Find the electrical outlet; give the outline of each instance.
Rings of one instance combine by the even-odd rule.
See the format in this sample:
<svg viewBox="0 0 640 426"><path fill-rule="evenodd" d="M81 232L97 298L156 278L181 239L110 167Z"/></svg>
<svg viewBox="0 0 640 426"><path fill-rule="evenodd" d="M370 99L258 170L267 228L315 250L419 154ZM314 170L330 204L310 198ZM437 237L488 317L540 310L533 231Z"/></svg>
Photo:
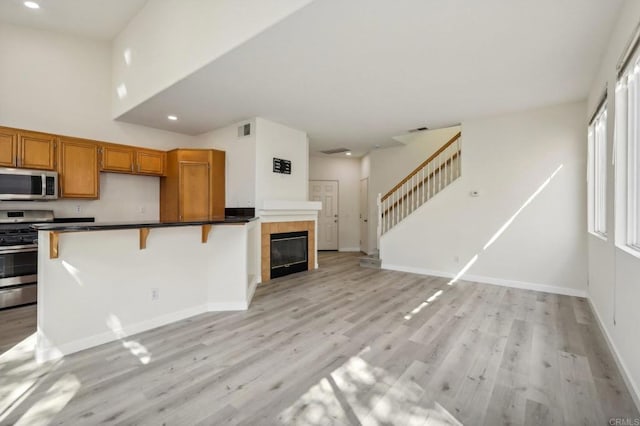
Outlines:
<svg viewBox="0 0 640 426"><path fill-rule="evenodd" d="M140 206L139 211L142 215L143 214L146 212L145 206Z"/></svg>
<svg viewBox="0 0 640 426"><path fill-rule="evenodd" d="M151 291L151 300L154 301L159 299L159 289L157 288L152 288Z"/></svg>
<svg viewBox="0 0 640 426"><path fill-rule="evenodd" d="M75 208L75 212L79 214L80 212L81 214L81 207L80 205L76 205Z"/></svg>

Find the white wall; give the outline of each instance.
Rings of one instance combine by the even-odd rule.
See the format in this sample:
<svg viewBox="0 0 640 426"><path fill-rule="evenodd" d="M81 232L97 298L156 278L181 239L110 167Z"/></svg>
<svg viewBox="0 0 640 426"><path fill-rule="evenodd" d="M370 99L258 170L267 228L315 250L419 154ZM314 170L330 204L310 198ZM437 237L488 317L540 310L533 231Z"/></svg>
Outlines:
<svg viewBox="0 0 640 426"><path fill-rule="evenodd" d="M360 251L359 213L360 160L358 159L311 156L309 160L309 180L333 180L338 181L339 192L338 207L338 221L339 228L338 239L339 251Z"/></svg>
<svg viewBox="0 0 640 426"><path fill-rule="evenodd" d="M0 125L161 149L189 146L192 142L191 137L113 121L110 108L110 83L111 49L108 43L4 24L0 24L0 57L4 58L0 77ZM45 208L54 209L57 216L94 216L100 220L158 219L159 187L159 178L109 174L101 174L101 199L97 201L72 200L43 203L25 203L1 202L0 208ZM77 204L81 206L81 213L75 212Z"/></svg>
<svg viewBox="0 0 640 426"><path fill-rule="evenodd" d="M111 173L100 173L100 200L76 200L64 199L44 202L36 201L22 202L4 201L0 202L0 209L34 209L53 210L56 217L93 217L98 221L124 221L159 220L159 177L147 176L134 176Z"/></svg>
<svg viewBox="0 0 640 426"><path fill-rule="evenodd" d="M227 207L252 207L261 208L264 200L307 201L309 164L307 133L259 117L244 121L195 137L195 146L202 148L214 148L224 150L226 154ZM292 161L292 173L289 175L273 173L273 157ZM237 137L237 126L250 122L252 135L246 137Z"/></svg>
<svg viewBox="0 0 640 426"><path fill-rule="evenodd" d="M587 281L585 192L586 140L585 104L580 102L462 123L462 176L381 238L381 257L386 267L455 277L477 255L477 259L465 274L478 281L530 285L569 294L585 294ZM470 197L470 190L480 190L480 197ZM497 235L494 243L485 247ZM497 234L506 225L503 233Z"/></svg>
<svg viewBox="0 0 640 426"><path fill-rule="evenodd" d="M368 164L364 170L369 170L369 203L369 248L367 252L371 252L377 248L377 194L384 194L392 188L452 137L461 130L459 126L454 127L439 129L422 132L410 142L403 146L374 150L369 153L367 160Z"/></svg>
<svg viewBox="0 0 640 426"><path fill-rule="evenodd" d="M312 1L308 0L267 0L255 1L223 0L209 1L187 0L150 0L113 42L113 81L111 93L113 116L117 117L246 41ZM116 94L119 85L126 85L127 95L121 98ZM128 49L131 62L126 63L124 54Z"/></svg>
<svg viewBox="0 0 640 426"><path fill-rule="evenodd" d="M212 148L226 151L226 207L255 207L256 158L256 119L237 123L196 137L197 145L202 148ZM237 127L247 123L251 124L251 135L238 137Z"/></svg>
<svg viewBox="0 0 640 426"><path fill-rule="evenodd" d="M613 236L617 230L614 219L614 167L608 161L607 212L607 226L609 237L606 241L588 234L589 282L589 298L625 373L637 406L640 406L640 342L637 329L640 319L640 311L637 307L637 303L640 299L640 259L629 254L615 247ZM608 116L607 129L608 153L613 152L613 143L615 108L614 99L616 79L616 65L634 31L640 15L640 2L633 0L627 0L624 4L610 40L597 76L590 91L585 121L593 113L605 89L608 88ZM583 232L587 234L586 227Z"/></svg>
<svg viewBox="0 0 640 426"><path fill-rule="evenodd" d="M308 197L309 155L307 133L258 117L256 121L256 180L255 191L257 209L262 206L264 200L306 201ZM290 175L273 173L273 157L292 161L292 171Z"/></svg>

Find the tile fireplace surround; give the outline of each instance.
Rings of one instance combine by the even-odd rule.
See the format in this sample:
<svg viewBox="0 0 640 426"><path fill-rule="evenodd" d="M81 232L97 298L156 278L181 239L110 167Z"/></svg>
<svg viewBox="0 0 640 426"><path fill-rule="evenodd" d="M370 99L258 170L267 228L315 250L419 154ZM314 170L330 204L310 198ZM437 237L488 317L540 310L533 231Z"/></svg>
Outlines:
<svg viewBox="0 0 640 426"><path fill-rule="evenodd" d="M317 256L316 233L318 211L321 210L321 203L316 201L293 201L265 200L262 208L258 211L261 222L261 279L262 283L266 283L270 280L271 268L271 259L270 252L271 234L308 231L308 269L311 270L317 268Z"/></svg>
<svg viewBox="0 0 640 426"><path fill-rule="evenodd" d="M276 222L262 223L261 236L261 270L262 282L264 283L270 280L271 264L271 249L270 251L271 234L308 231L308 269L311 270L315 268L316 257L315 248L315 221L293 221L291 222Z"/></svg>

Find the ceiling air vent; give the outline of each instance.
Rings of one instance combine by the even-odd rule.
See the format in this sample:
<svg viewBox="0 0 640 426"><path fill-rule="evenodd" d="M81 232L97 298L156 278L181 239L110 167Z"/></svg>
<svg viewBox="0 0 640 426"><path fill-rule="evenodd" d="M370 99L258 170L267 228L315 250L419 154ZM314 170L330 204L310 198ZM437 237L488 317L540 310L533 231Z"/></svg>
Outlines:
<svg viewBox="0 0 640 426"><path fill-rule="evenodd" d="M337 149L332 149L323 151L319 151L322 153L327 154L335 154L349 152L350 150L351 149L343 148L335 148Z"/></svg>
<svg viewBox="0 0 640 426"><path fill-rule="evenodd" d="M238 137L243 137L252 135L251 134L251 125L249 122L238 127Z"/></svg>

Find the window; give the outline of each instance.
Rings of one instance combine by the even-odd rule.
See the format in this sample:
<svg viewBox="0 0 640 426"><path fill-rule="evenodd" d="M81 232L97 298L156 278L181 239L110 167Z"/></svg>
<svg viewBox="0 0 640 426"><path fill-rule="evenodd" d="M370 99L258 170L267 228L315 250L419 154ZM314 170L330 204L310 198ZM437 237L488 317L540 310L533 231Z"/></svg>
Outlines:
<svg viewBox="0 0 640 426"><path fill-rule="evenodd" d="M606 135L607 131L606 126L607 113L605 100L601 104L588 129L588 149L589 153L588 176L588 184L589 192L588 196L589 210L589 232L604 238L607 236L606 217L606 193L607 181L606 177L607 171L607 148Z"/></svg>
<svg viewBox="0 0 640 426"><path fill-rule="evenodd" d="M640 103L640 65L639 60L635 60L622 74L618 81L616 89L616 122L615 126L616 166L616 221L618 230L616 234L616 245L640 253Z"/></svg>

